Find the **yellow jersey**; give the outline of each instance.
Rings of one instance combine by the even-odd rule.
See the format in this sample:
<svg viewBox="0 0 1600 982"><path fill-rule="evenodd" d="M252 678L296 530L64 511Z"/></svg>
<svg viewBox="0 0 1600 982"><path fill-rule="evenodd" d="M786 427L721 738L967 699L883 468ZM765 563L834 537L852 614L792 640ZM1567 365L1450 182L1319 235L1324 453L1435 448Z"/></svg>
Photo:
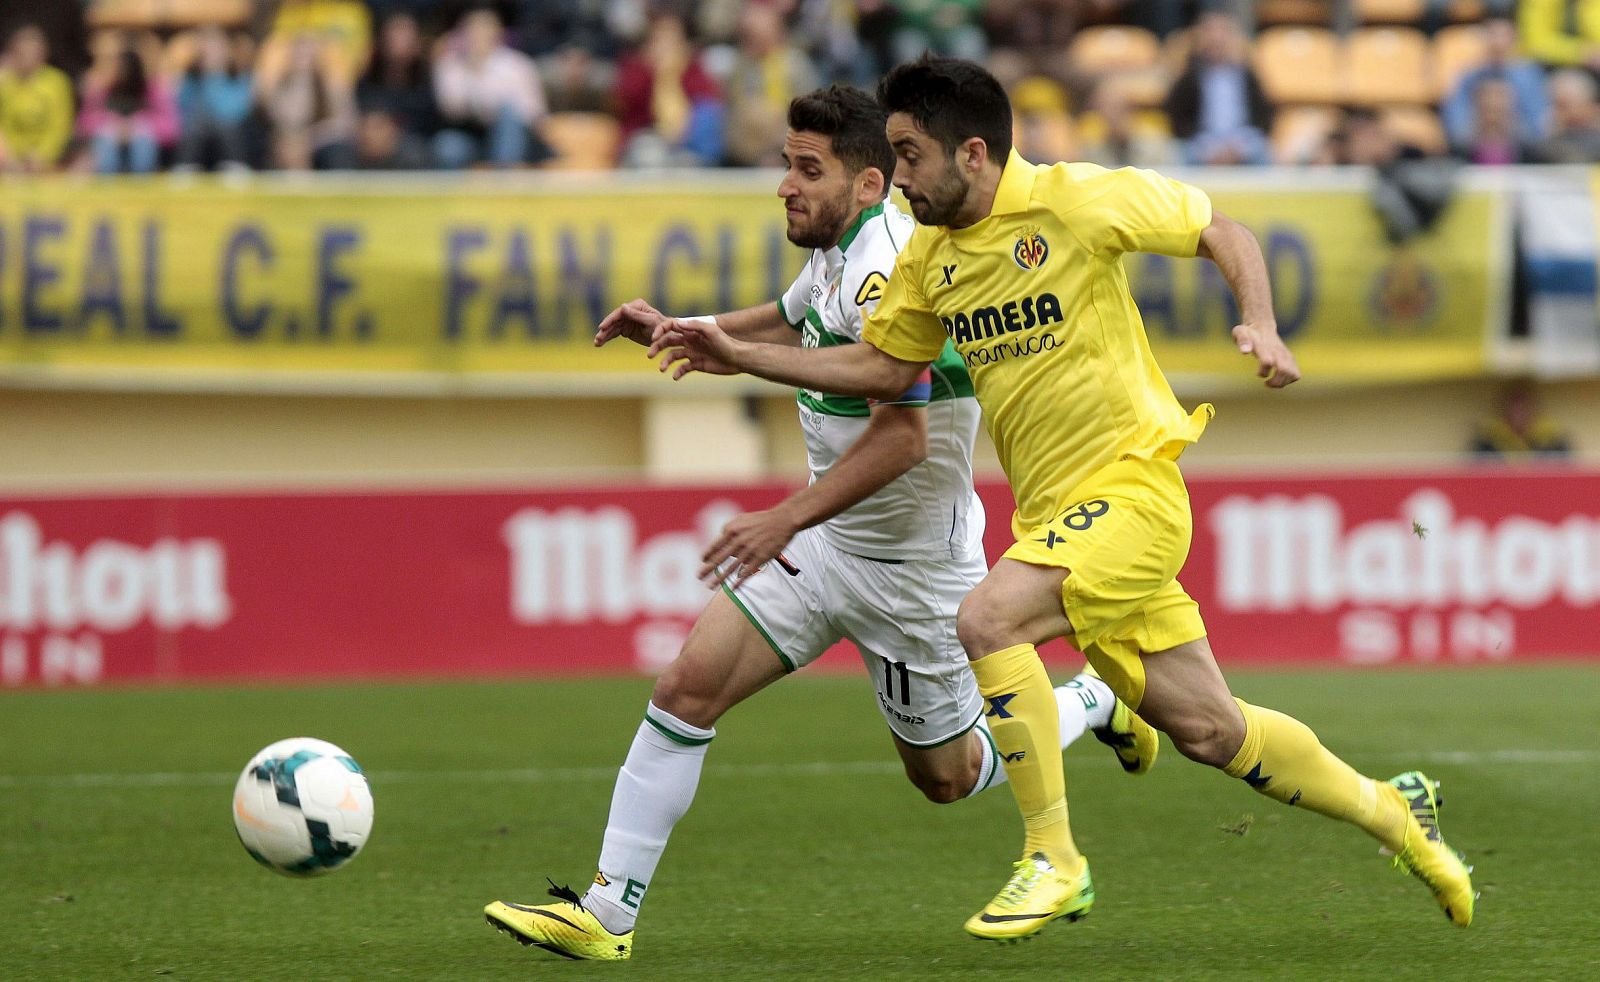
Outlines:
<svg viewBox="0 0 1600 982"><path fill-rule="evenodd" d="M10 155L31 160L51 167L58 162L72 133L74 110L72 83L64 73L52 66L41 67L25 80L8 70L0 69L0 141Z"/></svg>
<svg viewBox="0 0 1600 982"><path fill-rule="evenodd" d="M1120 259L1131 250L1192 258L1213 211L1201 190L1144 169L1109 170L1086 162L1034 166L1012 152L1004 168L989 216L965 229L919 225L900 254L877 309L864 325L863 340L907 362L932 362L950 340L967 365L984 420L1018 503L1012 529L1018 538L1057 514L1074 488L1103 466L1130 457L1174 459L1200 436L1213 411L1208 404L1189 414L1180 406L1154 359Z"/></svg>

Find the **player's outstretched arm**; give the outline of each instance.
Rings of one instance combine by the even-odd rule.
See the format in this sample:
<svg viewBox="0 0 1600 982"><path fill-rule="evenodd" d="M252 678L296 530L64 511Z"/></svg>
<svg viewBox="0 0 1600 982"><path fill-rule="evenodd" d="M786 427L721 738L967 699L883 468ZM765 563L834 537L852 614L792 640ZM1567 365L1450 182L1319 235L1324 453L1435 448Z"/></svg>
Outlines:
<svg viewBox="0 0 1600 982"><path fill-rule="evenodd" d="M672 320L641 297L618 306L602 320L595 335L594 344L598 348L620 336L649 348L656 332ZM714 319L730 335L739 339L784 344L799 344L799 334L785 322L776 301L757 306L714 315Z"/></svg>
<svg viewBox="0 0 1600 982"><path fill-rule="evenodd" d="M1248 229L1218 211L1214 211L1211 223L1201 234L1197 254L1214 262L1233 292L1241 312L1242 322L1233 329L1233 337L1240 352L1254 356L1258 363L1258 374L1269 387L1282 388L1300 379L1300 370L1294 357L1278 334L1265 261L1258 242Z"/></svg>
<svg viewBox="0 0 1600 982"><path fill-rule="evenodd" d="M841 395L895 400L915 383L929 362L902 361L867 343L810 348L746 342L729 337L719 326L701 321L675 320L657 336L649 355L661 358L661 372L671 371L675 381L694 371L717 371L720 366L780 383Z"/></svg>
<svg viewBox="0 0 1600 982"><path fill-rule="evenodd" d="M743 514L730 521L704 554L700 577L716 586L731 576L736 582L775 559L797 532L828 520L873 495L925 459L928 451L926 406L876 405L864 432L822 477L769 510Z"/></svg>

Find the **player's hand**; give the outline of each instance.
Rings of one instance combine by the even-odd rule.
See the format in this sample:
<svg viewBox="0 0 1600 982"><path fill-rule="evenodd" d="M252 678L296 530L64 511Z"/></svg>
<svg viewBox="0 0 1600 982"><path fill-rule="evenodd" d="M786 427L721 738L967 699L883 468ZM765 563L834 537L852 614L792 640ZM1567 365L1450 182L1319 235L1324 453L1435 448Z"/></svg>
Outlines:
<svg viewBox="0 0 1600 982"><path fill-rule="evenodd" d="M594 346L599 347L618 337L624 337L642 346L650 346L658 327L670 319L643 299L635 299L616 308L601 321L594 338Z"/></svg>
<svg viewBox="0 0 1600 982"><path fill-rule="evenodd" d="M1265 379L1267 387L1282 388L1301 378L1301 372L1294 357L1277 333L1275 325L1262 326L1246 323L1235 327L1231 333L1240 353L1254 356L1258 363L1258 377Z"/></svg>
<svg viewBox="0 0 1600 982"><path fill-rule="evenodd" d="M741 514L730 521L703 555L699 577L714 588L727 582L736 587L768 563L778 559L782 550L798 531L797 525L780 505L768 510Z"/></svg>
<svg viewBox="0 0 1600 982"><path fill-rule="evenodd" d="M717 324L705 321L672 319L657 328L648 352L649 357L660 359L660 371L677 380L692 372L725 375L739 375L736 359L738 343L727 335Z"/></svg>

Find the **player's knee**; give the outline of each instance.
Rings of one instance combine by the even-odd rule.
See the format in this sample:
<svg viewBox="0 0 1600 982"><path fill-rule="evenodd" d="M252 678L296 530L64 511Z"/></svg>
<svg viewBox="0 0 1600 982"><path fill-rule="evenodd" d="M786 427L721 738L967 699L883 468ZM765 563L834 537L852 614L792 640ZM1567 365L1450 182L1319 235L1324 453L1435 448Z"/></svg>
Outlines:
<svg viewBox="0 0 1600 982"><path fill-rule="evenodd" d="M1014 643L1015 630L999 604L991 602L986 595L974 590L958 607L956 628L958 639L970 659L975 660Z"/></svg>
<svg viewBox="0 0 1600 982"><path fill-rule="evenodd" d="M1177 750L1186 757L1197 762L1220 768L1230 763L1245 738L1242 729L1228 713L1195 713L1171 725L1166 732Z"/></svg>
<svg viewBox="0 0 1600 982"><path fill-rule="evenodd" d="M954 775L912 775L913 782L929 801L938 804L949 804L963 799L972 788L973 781Z"/></svg>
<svg viewBox="0 0 1600 982"><path fill-rule="evenodd" d="M682 659L668 667L658 678L652 692L651 702L660 709L693 726L711 728L725 710L720 691L695 674L680 667Z"/></svg>

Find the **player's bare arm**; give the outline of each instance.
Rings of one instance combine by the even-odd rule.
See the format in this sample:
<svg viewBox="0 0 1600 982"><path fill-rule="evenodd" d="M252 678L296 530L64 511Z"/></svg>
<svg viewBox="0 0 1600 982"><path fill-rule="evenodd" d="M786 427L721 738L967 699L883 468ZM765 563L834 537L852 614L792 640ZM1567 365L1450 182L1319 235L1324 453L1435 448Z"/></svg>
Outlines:
<svg viewBox="0 0 1600 982"><path fill-rule="evenodd" d="M799 334L785 322L776 301L752 307L713 315L717 322L730 336L742 339L777 344L799 344ZM656 332L672 319L641 298L632 300L617 307L601 321L594 339L595 346L600 347L620 336L648 348Z"/></svg>
<svg viewBox="0 0 1600 982"><path fill-rule="evenodd" d="M699 321L674 320L650 348L650 357L661 357L661 371L671 371L675 381L694 371L715 371L715 365L728 366L740 372L792 386L841 395L890 400L897 398L914 384L929 363L905 361L892 356L867 343L843 345L812 349L748 342L732 338L717 325Z"/></svg>
<svg viewBox="0 0 1600 982"><path fill-rule="evenodd" d="M800 530L818 525L867 499L928 457L927 412L924 406L881 405L874 407L868 427L822 477L768 510L743 514L731 520L704 554L700 577L716 586L732 575L736 581L777 558L782 549Z"/></svg>
<svg viewBox="0 0 1600 982"><path fill-rule="evenodd" d="M1232 335L1240 352L1254 356L1258 362L1258 374L1271 388L1282 388L1300 379L1300 370L1294 357L1278 334L1265 262L1258 241L1247 228L1218 211L1214 211L1211 223L1201 234L1197 255L1214 261L1240 306L1242 322L1233 328Z"/></svg>

